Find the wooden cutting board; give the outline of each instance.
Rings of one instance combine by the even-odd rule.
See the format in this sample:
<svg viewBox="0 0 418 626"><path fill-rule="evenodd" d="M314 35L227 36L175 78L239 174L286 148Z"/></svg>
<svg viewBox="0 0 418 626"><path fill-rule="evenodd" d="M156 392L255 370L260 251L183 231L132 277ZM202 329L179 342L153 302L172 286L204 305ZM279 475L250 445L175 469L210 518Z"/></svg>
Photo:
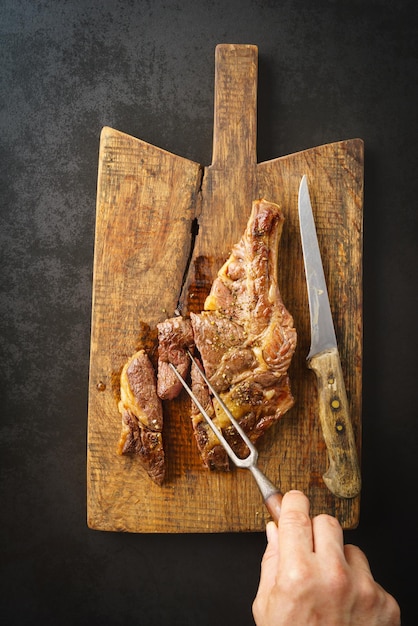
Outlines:
<svg viewBox="0 0 418 626"><path fill-rule="evenodd" d="M93 529L150 533L261 531L269 518L250 472L235 469L226 474L210 473L203 467L194 442L189 418L190 402L185 395L164 406L164 437L168 472L162 488L153 484L134 458L116 454L121 422L118 410L120 369L131 354L144 345L155 358L156 324L172 315L181 300L182 312L200 311L215 275L246 228L253 200L262 197L281 205L286 219L280 246L280 288L285 305L293 315L298 334L298 346L289 372L296 404L259 442L259 467L284 491L294 488L301 489L309 496L313 515L324 512L336 515L346 529L356 527L359 517L359 497L347 501L331 495L322 479L328 461L319 421L315 375L305 365L310 342L308 306L297 211L297 194L302 175L307 174L359 454L361 431L362 316L362 241L363 141L356 139L328 144L258 164L256 157L257 47L246 45L221 45L216 48L213 163L207 168L110 128L103 128L100 141L94 267L88 430L88 524Z"/></svg>

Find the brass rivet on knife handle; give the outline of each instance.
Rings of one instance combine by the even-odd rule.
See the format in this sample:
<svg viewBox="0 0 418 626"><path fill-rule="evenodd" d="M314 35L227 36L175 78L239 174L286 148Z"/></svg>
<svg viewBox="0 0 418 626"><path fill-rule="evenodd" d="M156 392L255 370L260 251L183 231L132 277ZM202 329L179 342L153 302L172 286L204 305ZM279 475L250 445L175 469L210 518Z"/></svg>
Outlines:
<svg viewBox="0 0 418 626"><path fill-rule="evenodd" d="M361 478L356 446L354 435L350 418L348 402L344 383L338 349L330 349L311 357L307 364L315 372L318 381L319 413L324 439L327 447L329 459L329 468L323 476L324 481L330 491L339 497L346 498L354 498L359 494L361 487Z"/></svg>

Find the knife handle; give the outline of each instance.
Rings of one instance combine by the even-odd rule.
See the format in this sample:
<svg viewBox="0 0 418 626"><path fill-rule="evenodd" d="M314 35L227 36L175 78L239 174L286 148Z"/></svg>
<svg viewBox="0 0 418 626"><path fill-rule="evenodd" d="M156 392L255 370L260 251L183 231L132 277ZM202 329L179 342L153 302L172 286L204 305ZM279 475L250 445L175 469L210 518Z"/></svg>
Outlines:
<svg viewBox="0 0 418 626"><path fill-rule="evenodd" d="M316 374L318 386L319 414L324 438L327 448L329 459L329 468L323 476L324 481L330 491L338 497L347 498L353 498L359 494L361 487L361 477L356 445L351 420L338 349L334 348L320 353L310 358L308 365Z"/></svg>

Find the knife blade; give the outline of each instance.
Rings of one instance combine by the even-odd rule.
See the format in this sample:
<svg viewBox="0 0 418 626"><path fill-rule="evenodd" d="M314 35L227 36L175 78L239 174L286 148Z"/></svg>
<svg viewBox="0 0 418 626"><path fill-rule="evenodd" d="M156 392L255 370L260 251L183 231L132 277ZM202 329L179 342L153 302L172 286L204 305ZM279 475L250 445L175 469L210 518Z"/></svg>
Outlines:
<svg viewBox="0 0 418 626"><path fill-rule="evenodd" d="M324 482L332 493L343 498L353 498L359 494L361 487L361 476L354 434L333 321L318 241L306 174L300 184L298 202L299 218L310 314L311 344L307 359L308 367L314 371L317 379L318 391L319 415L323 434L329 458L329 466L323 477Z"/></svg>

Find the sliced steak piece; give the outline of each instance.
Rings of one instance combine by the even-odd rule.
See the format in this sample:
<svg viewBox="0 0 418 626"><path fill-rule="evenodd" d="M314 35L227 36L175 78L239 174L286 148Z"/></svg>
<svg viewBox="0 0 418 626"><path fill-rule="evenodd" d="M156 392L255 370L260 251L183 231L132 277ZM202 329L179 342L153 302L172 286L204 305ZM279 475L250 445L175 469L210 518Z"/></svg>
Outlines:
<svg viewBox="0 0 418 626"><path fill-rule="evenodd" d="M291 316L283 304L278 285L278 247L284 220L283 214L278 206L265 200L254 201L246 230L240 242L234 246L230 256L219 272L205 303L205 310L199 314L190 313L196 347L199 351L206 374L234 416L254 442L293 405L294 401L291 391L287 371L296 347L296 333ZM238 455L246 455L246 450L237 434L217 402L213 399L214 420L221 428ZM214 442L209 439L201 456L207 457Z"/></svg>
<svg viewBox="0 0 418 626"><path fill-rule="evenodd" d="M149 358L144 350L139 350L125 364L121 373L120 386L121 398L118 407L122 417L122 428L118 448L119 454L133 454L137 456L140 462L152 480L160 486L163 482L165 471L165 458L162 439L163 415L161 401L156 392L156 378L154 369Z"/></svg>
<svg viewBox="0 0 418 626"><path fill-rule="evenodd" d="M158 351L158 374L157 391L160 398L166 400L170 400L178 396L182 388L182 385L168 364L171 363L175 366L183 378L187 377L190 366L190 359L186 351L188 349L193 352L194 344L193 333L190 320L180 316L165 320L157 325L159 346Z"/></svg>

